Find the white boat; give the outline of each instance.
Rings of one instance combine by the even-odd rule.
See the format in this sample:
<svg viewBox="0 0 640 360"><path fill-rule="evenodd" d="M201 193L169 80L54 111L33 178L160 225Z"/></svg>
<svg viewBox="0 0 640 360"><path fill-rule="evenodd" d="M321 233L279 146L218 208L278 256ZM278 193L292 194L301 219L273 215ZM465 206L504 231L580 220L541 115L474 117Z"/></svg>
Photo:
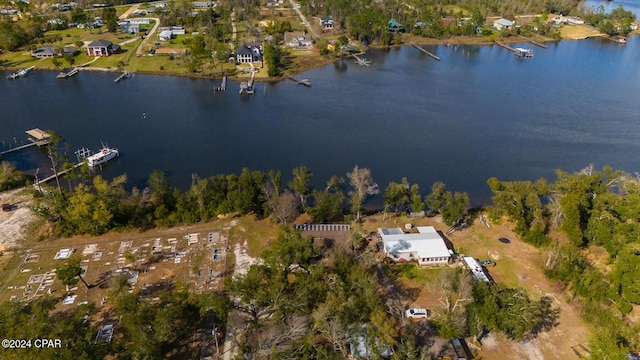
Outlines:
<svg viewBox="0 0 640 360"><path fill-rule="evenodd" d="M515 55L521 57L533 57L533 51L530 49L516 47L515 50L516 50Z"/></svg>
<svg viewBox="0 0 640 360"><path fill-rule="evenodd" d="M107 146L103 145L102 149L94 154L89 156L86 158L88 166L92 168L105 163L111 160L119 155L118 150L114 148L110 148Z"/></svg>

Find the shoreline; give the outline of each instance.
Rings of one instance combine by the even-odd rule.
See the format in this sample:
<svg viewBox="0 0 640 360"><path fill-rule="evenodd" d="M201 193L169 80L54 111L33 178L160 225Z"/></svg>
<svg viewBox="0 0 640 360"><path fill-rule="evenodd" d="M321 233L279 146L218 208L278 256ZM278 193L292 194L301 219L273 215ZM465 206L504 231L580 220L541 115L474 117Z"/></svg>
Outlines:
<svg viewBox="0 0 640 360"><path fill-rule="evenodd" d="M479 39L472 37L458 37L447 39L443 39L427 38L410 36L401 43L388 46L371 45L364 48L364 52L368 49L387 49L404 47L413 44L419 45L442 46L458 45L479 46L486 46L495 45L495 40L485 39ZM155 71L143 70L139 71L125 68L106 68L77 66L78 70L92 72L101 72L120 73L125 71L129 71L134 73L148 75L171 76L184 77L198 79L220 80L222 76L215 76L218 74L211 74L205 75L198 73L182 73L162 71ZM278 82L286 79L288 74L294 76L307 71L333 63L341 59L340 57L332 58L327 58L320 56L316 56L319 60L309 64L299 64L299 66L295 71L287 73L279 77L265 77L253 79L257 83L263 83ZM566 41L577 41L595 38L605 38L606 34L598 34L581 37L567 38L557 40L546 37L538 37L529 39L545 44ZM526 38L510 37L499 39L504 43L520 43L527 42ZM227 75L230 80L235 81L242 81L246 78L245 76ZM16 71L21 69L21 67L3 66L0 71ZM40 68L36 67L33 71L48 71L55 72L61 70L54 68ZM630 36L637 35L635 31L628 35Z"/></svg>

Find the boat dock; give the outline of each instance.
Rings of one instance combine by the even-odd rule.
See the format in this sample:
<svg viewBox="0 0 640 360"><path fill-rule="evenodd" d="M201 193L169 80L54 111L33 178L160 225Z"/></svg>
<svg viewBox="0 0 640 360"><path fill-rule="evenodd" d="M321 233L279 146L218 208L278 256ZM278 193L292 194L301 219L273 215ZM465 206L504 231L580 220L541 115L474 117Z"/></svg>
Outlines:
<svg viewBox="0 0 640 360"><path fill-rule="evenodd" d="M36 67L34 66L30 66L32 67L25 68L11 74L12 75L7 76L7 79L11 79L9 80L20 78L25 76Z"/></svg>
<svg viewBox="0 0 640 360"><path fill-rule="evenodd" d="M57 177L64 175L72 170L77 168L84 164L86 162L84 161L77 163L72 167L62 171L58 171L57 173L42 179L38 179L34 182L34 186L37 186L43 183L49 182Z"/></svg>
<svg viewBox="0 0 640 360"><path fill-rule="evenodd" d="M78 68L74 68L66 72L64 71L60 72L56 77L56 79L65 79L75 75L79 72L79 70Z"/></svg>
<svg viewBox="0 0 640 360"><path fill-rule="evenodd" d="M115 83L119 83L122 80L129 78L133 76L133 74L128 71L126 71L124 72L114 80Z"/></svg>
<svg viewBox="0 0 640 360"><path fill-rule="evenodd" d="M355 54L352 54L352 56L356 59L356 63L359 65L364 66L370 66L371 61L365 58L362 58Z"/></svg>
<svg viewBox="0 0 640 360"><path fill-rule="evenodd" d="M28 137L29 143L10 149L0 152L0 155L3 155L17 151L30 147L35 146L35 145L40 146L48 144L50 139L50 134L38 128L33 129L25 131L31 137Z"/></svg>
<svg viewBox="0 0 640 360"><path fill-rule="evenodd" d="M532 57L533 53L528 49L518 48L514 48L512 47L497 41L495 41L496 44L514 53L514 55L518 56L519 57Z"/></svg>
<svg viewBox="0 0 640 360"><path fill-rule="evenodd" d="M530 43L539 47L546 49L548 47L545 44L539 43L533 40L521 35L518 35L519 37L524 39L528 41Z"/></svg>
<svg viewBox="0 0 640 360"><path fill-rule="evenodd" d="M297 84L304 85L308 87L311 87L311 83L310 83L309 79L304 79L300 80L290 75L287 75L288 78L293 81L297 83Z"/></svg>
<svg viewBox="0 0 640 360"><path fill-rule="evenodd" d="M240 89L239 94L243 95L241 94L253 95L255 90L254 83L255 71L252 71L250 80L247 82L242 82L240 86Z"/></svg>
<svg viewBox="0 0 640 360"><path fill-rule="evenodd" d="M225 74L222 79L221 85L217 87L214 87L214 91L225 91L226 89L227 76Z"/></svg>
<svg viewBox="0 0 640 360"><path fill-rule="evenodd" d="M417 45L412 43L411 46L412 46L417 49L431 57L436 60L440 61L440 58L434 54L421 47Z"/></svg>

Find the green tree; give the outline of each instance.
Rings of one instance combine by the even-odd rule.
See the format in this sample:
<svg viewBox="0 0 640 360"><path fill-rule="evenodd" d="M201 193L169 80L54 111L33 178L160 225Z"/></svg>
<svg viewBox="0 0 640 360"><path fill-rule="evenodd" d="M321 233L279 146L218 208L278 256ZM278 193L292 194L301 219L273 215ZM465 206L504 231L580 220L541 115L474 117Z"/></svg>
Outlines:
<svg viewBox="0 0 640 360"><path fill-rule="evenodd" d="M80 266L80 260L77 258L71 258L67 263L61 266L56 269L56 276L61 280L63 284L68 286L77 284L78 280L82 281L86 288L90 288L82 276L84 270Z"/></svg>
<svg viewBox="0 0 640 360"><path fill-rule="evenodd" d="M103 9L102 13L102 17L106 26L108 31L111 32L116 32L117 28L117 24L118 18L115 7L108 7Z"/></svg>
<svg viewBox="0 0 640 360"><path fill-rule="evenodd" d="M311 193L312 189L310 182L312 175L311 171L305 166L300 166L293 169L293 179L287 184L299 198L303 210L306 210L307 206L306 199Z"/></svg>
<svg viewBox="0 0 640 360"><path fill-rule="evenodd" d="M282 69L281 70L282 55L281 50L272 43L269 42L265 44L263 58L268 70L268 75L272 77L276 77L281 75Z"/></svg>
<svg viewBox="0 0 640 360"><path fill-rule="evenodd" d="M345 198L342 188L344 183L344 179L334 176L327 182L327 185L323 191L315 190L312 192L313 196L313 205L307 208L307 212L314 220L315 222L324 223L330 222L334 220L342 220L344 213L343 206Z"/></svg>

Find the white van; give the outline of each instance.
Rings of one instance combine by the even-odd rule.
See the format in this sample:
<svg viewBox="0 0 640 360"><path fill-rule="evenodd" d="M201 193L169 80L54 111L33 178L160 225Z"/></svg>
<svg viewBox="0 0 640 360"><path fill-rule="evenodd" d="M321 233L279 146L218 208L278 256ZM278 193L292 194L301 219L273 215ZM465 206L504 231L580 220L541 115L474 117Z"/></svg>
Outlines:
<svg viewBox="0 0 640 360"><path fill-rule="evenodd" d="M428 318L430 315L430 311L426 309L422 308L412 308L407 310L406 311L405 313L407 318Z"/></svg>

